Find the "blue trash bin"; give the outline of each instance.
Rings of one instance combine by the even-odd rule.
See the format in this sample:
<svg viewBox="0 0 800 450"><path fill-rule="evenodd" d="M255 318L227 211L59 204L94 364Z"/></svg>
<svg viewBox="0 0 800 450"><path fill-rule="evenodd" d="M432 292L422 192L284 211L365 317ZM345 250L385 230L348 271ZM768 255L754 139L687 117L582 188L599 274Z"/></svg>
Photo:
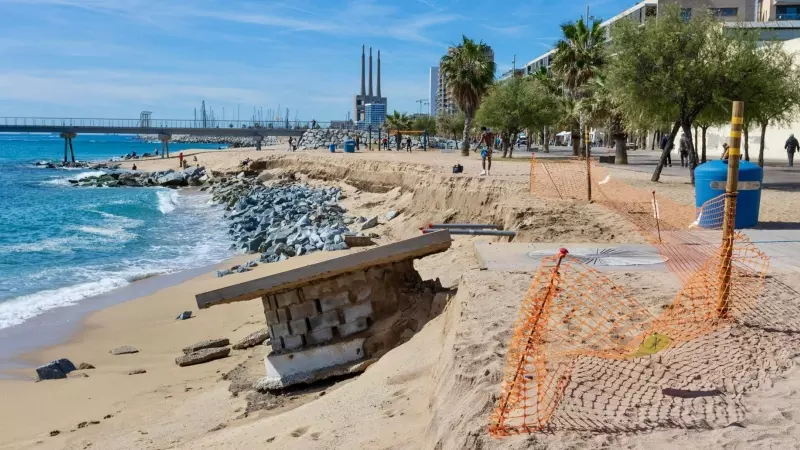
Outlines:
<svg viewBox="0 0 800 450"><path fill-rule="evenodd" d="M336 145L334 144L330 144L329 149L331 153L335 153L336 147Z"/></svg>
<svg viewBox="0 0 800 450"><path fill-rule="evenodd" d="M763 175L763 169L755 164L742 160L740 162L735 224L735 229L751 228L756 226L758 222ZM695 170L695 182L696 204L698 208L708 201L725 193L727 182L728 162L723 160L714 160L700 165ZM706 228L714 228L720 225L720 217L716 214L705 214L700 217L699 226Z"/></svg>
<svg viewBox="0 0 800 450"><path fill-rule="evenodd" d="M346 139L343 144L344 152L349 153L354 153L355 151L355 141L352 139Z"/></svg>

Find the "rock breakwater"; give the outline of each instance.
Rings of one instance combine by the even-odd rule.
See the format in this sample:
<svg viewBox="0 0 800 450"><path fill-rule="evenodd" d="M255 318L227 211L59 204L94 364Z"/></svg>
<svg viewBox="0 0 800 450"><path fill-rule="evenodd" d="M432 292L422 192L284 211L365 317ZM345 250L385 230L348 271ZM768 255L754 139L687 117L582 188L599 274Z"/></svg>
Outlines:
<svg viewBox="0 0 800 450"><path fill-rule="evenodd" d="M227 205L229 211L226 215L235 248L249 252L260 252L262 262L273 262L322 250L341 250L349 248L344 241L345 235L352 233L347 225L357 222L355 218L347 217L344 209L338 204L341 194L339 188L314 188L303 184L287 181L266 185L253 178L236 177L220 179L213 187L213 200Z"/></svg>

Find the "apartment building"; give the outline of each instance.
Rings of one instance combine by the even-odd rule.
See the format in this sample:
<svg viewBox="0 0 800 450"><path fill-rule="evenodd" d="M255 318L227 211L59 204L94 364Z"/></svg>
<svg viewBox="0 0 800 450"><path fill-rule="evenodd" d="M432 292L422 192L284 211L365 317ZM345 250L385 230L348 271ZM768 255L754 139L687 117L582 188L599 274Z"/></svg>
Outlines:
<svg viewBox="0 0 800 450"><path fill-rule="evenodd" d="M690 17L695 11L709 9L727 26L732 28L737 27L755 29L759 31L764 39L788 40L800 37L800 0L644 0L628 9L602 23L601 27L610 30L610 25L626 18L643 24L648 18L657 16L660 7L670 4L679 4L686 19ZM532 74L539 71L542 67L549 69L555 50L553 49L529 61L523 68L524 74ZM512 75L510 70L499 78L506 79Z"/></svg>

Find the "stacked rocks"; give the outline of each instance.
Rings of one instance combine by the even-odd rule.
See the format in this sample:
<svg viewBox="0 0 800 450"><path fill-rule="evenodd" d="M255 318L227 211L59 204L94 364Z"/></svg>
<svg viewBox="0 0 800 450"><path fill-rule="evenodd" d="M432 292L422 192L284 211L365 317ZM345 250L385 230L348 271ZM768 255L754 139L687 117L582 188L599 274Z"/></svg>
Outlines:
<svg viewBox="0 0 800 450"><path fill-rule="evenodd" d="M34 162L34 166L43 168L54 169L67 169L84 168L93 170L108 169L115 169L119 168L119 164L97 163L93 163L84 161L68 162L43 161Z"/></svg>
<svg viewBox="0 0 800 450"><path fill-rule="evenodd" d="M225 145L236 148L241 147L253 147L256 145L255 140L251 137L214 136L173 135L170 141L171 143L194 144L214 144ZM157 135L138 135L136 139L147 142L159 143ZM266 146L279 144L278 138L274 136L267 136L263 138L262 145Z"/></svg>
<svg viewBox="0 0 800 450"><path fill-rule="evenodd" d="M365 150L371 135L367 131L330 129L310 129L305 132L298 142L298 148L303 149L327 149L331 144L335 144L340 149L346 139L354 139L357 135L362 146L361 150ZM456 141L434 137L429 137L427 145L431 148L445 148L449 142L449 148L457 148ZM412 149L423 149L423 136L412 136ZM371 137L373 141L373 149L378 143L379 135L377 130L373 130ZM396 149L396 134L392 134L389 138L390 149ZM382 129L380 137L381 141L386 135L386 131ZM401 146L405 146L405 140L408 136L402 136Z"/></svg>
<svg viewBox="0 0 800 450"><path fill-rule="evenodd" d="M311 253L322 250L341 250L349 248L344 242L344 235L350 231L345 223L345 210L338 205L340 190L336 188L316 189L300 184L281 185L268 187L258 184L234 203L227 217L230 221L230 233L233 238L235 247L246 251L262 253L260 260L266 262L282 261L290 257Z"/></svg>
<svg viewBox="0 0 800 450"><path fill-rule="evenodd" d="M176 188L186 186L199 186L209 179L203 167L190 167L182 171L175 171L171 170L155 172L114 171L98 176L91 176L75 180L68 180L73 186L86 187L134 187L157 186Z"/></svg>

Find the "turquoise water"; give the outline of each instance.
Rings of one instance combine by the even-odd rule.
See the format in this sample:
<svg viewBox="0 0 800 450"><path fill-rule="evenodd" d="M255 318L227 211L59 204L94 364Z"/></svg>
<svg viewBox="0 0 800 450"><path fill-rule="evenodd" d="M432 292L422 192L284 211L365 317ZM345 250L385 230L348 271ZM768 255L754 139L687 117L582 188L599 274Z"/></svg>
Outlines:
<svg viewBox="0 0 800 450"><path fill-rule="evenodd" d="M143 277L213 264L233 255L226 227L218 226L223 210L209 204L209 196L195 191L178 191L161 188L77 188L70 186L67 180L81 177L90 172L86 169L64 170L38 168L31 165L38 160L58 160L63 157L63 141L56 135L0 134L0 273L0 329L20 324L47 310L75 304L89 297L107 292ZM104 160L134 151L140 154L153 151L155 144L136 141L132 136L100 135L83 135L74 140L76 158L82 160ZM216 148L216 145L171 144L171 150L190 148Z"/></svg>

